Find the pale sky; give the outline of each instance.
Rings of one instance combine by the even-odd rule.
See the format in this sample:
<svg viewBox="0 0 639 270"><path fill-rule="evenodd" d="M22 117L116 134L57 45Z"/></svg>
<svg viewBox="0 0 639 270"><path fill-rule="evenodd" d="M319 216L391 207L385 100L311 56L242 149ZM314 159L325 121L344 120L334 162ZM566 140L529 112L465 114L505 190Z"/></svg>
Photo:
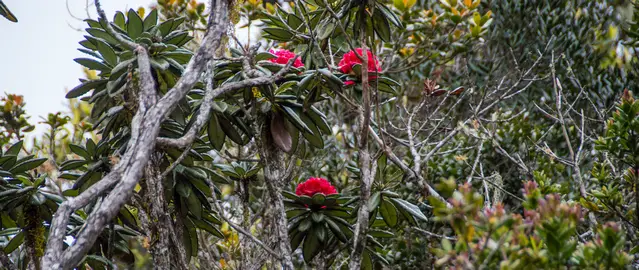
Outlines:
<svg viewBox="0 0 639 270"><path fill-rule="evenodd" d="M86 23L75 18L85 19L87 15L85 8L87 1L90 5L88 9L93 20L97 17L92 0L2 0L18 19L18 23L13 23L0 16L0 94L8 93L24 95L27 114L31 116L29 123L36 125L36 131L29 137L46 132L45 125L36 123L42 121L40 117L46 117L48 113L53 113L58 111L67 112L65 93L79 84L78 78L84 78L81 66L72 59L87 56L77 50L81 46L77 43L83 39L84 29L88 27ZM148 8L157 1L151 0L101 0L102 6L110 20L114 14L118 10L125 12L130 8L136 9L142 7ZM239 39L246 43L247 33L246 29L236 29L236 33ZM251 34L253 40L257 39L260 32L256 31Z"/></svg>
<svg viewBox="0 0 639 270"><path fill-rule="evenodd" d="M34 124L41 121L40 116L45 117L48 113L65 110L65 92L78 84L78 79L83 77L81 66L73 61L74 58L87 57L77 50L84 34L76 30L87 28L86 23L73 18L67 9L67 2L72 15L83 19L87 17L85 9L86 0L2 0L18 19L18 23L13 23L0 16L0 94L9 93L25 95L26 111L31 117L29 123ZM145 0L103 0L102 5L108 17L112 18L115 11L120 10L136 9L141 6L147 8L155 1ZM92 18L97 18L95 9L92 5L89 9ZM45 131L43 125L37 125L37 132Z"/></svg>

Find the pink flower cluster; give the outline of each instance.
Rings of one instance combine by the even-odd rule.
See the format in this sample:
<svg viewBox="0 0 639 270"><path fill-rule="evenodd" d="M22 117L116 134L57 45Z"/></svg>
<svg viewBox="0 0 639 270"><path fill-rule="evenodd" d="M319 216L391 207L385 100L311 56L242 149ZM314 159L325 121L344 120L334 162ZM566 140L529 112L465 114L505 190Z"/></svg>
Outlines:
<svg viewBox="0 0 639 270"><path fill-rule="evenodd" d="M281 64L287 64L289 60L295 57L295 53L285 49L270 49L269 52L270 53L276 56L276 58L269 59L269 61L274 63ZM296 68L303 67L304 65L301 61L301 60L300 56L294 61L295 62L291 65Z"/></svg>
<svg viewBox="0 0 639 270"><path fill-rule="evenodd" d="M320 193L325 195L336 194L337 192L334 186L327 180L322 178L316 177L311 177L306 181L299 184L296 189L295 193L299 196L303 196L303 195L311 197L316 194Z"/></svg>
<svg viewBox="0 0 639 270"><path fill-rule="evenodd" d="M353 66L357 64L362 64L360 57L364 55L362 48L358 48L354 51L346 52L342 58L339 63L339 68L342 73L354 75ZM366 50L367 60L367 68L368 72L376 73L381 72L381 68L380 63L370 50ZM355 81L349 80L344 83L346 85L351 85L355 84ZM369 76L369 80L373 80L377 78L373 75Z"/></svg>

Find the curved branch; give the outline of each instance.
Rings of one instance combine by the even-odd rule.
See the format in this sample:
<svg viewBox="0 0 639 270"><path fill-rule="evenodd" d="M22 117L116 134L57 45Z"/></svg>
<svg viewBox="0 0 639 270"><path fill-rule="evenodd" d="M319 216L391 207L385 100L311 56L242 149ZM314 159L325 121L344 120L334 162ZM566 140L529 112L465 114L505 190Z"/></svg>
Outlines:
<svg viewBox="0 0 639 270"><path fill-rule="evenodd" d="M234 82L226 84L214 90L207 91L199 113L195 122L187 132L185 135L179 138L169 138L161 137L156 140L158 144L164 147L171 147L183 149L190 145L195 139L200 130L209 118L211 105L212 101L217 97L231 91L248 87L270 84L282 78L290 69L293 62L298 58L293 58L279 71L275 74L271 76L265 76L248 79L238 82Z"/></svg>
<svg viewBox="0 0 639 270"><path fill-rule="evenodd" d="M228 12L228 1L224 0L219 1L211 0L212 11L209 20L209 25L201 46L186 67L184 74L172 89L156 103L157 99L148 61L148 57L145 48L126 42L122 43L133 48L138 54L138 63L140 68L142 95L140 99L140 106L133 119L132 124L131 138L126 152L118 165L100 181L76 197L62 203L56 213L52 223L46 252L43 258L43 265L48 269L70 269L79 263L98 237L106 224L114 218L133 193L134 188L141 177L144 169L155 146L161 123L174 108L179 101L194 85L198 80L205 65L212 57L211 52L220 46L222 37L226 34L229 25ZM88 217L83 230L77 235L75 243L67 249L63 249L66 230L70 215L104 193L117 182L115 187L106 197L103 203L91 213ZM96 0L96 7L101 18L106 21L106 17L100 6L100 2ZM111 27L107 23L107 31Z"/></svg>

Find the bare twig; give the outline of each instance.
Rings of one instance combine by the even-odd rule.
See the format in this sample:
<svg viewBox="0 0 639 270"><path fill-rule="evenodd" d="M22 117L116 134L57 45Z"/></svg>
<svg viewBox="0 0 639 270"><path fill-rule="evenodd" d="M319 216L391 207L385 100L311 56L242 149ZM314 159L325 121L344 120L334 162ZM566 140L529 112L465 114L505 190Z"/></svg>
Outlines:
<svg viewBox="0 0 639 270"><path fill-rule="evenodd" d="M213 190L212 194L212 198L209 199L209 203L214 206L214 207L219 214L219 216L233 228L237 231L243 235L247 237L257 244L274 257L278 259L278 260L282 260L282 256L270 248L260 240L258 239L249 232L245 230L240 226L236 224L229 219L224 214L223 208L221 206L218 201L217 196ZM208 185L212 187L213 183L207 178Z"/></svg>
<svg viewBox="0 0 639 270"><path fill-rule="evenodd" d="M422 229L417 227L412 227L412 229L429 236L434 237L441 239L445 239L454 241L458 240L454 237L451 237L443 235L436 234Z"/></svg>
<svg viewBox="0 0 639 270"><path fill-rule="evenodd" d="M555 91L555 101L557 113L557 117L559 121L562 131L562 133L569 151L569 158L572 164L572 167L574 171L573 173L576 174L579 187L580 195L586 199L587 193L585 187L584 180L581 174L581 170L578 163L578 158L575 153L569 136L567 131L566 124L564 117L564 113L562 110L562 92L563 90L559 83L559 81L556 77L555 73L554 52L551 55L551 71L553 83L553 88ZM583 140L583 132L582 134L582 142Z"/></svg>

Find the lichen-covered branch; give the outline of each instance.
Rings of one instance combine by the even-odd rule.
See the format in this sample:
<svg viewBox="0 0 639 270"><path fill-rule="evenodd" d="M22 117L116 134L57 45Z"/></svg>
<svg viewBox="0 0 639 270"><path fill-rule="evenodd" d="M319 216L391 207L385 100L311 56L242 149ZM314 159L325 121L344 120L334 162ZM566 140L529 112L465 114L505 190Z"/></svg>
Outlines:
<svg viewBox="0 0 639 270"><path fill-rule="evenodd" d="M368 143L369 129L371 114L371 88L369 82L368 65L368 61L377 61L374 59L369 59L366 41L366 33L363 27L360 32L362 51L362 84L362 110L360 111L359 122L358 155L360 171L360 181L359 208L354 231L353 244L349 266L351 270L360 270L362 254L366 245L366 240L367 230L369 226L369 216L368 201L370 196L372 183L375 177L376 167L376 162L372 161Z"/></svg>

